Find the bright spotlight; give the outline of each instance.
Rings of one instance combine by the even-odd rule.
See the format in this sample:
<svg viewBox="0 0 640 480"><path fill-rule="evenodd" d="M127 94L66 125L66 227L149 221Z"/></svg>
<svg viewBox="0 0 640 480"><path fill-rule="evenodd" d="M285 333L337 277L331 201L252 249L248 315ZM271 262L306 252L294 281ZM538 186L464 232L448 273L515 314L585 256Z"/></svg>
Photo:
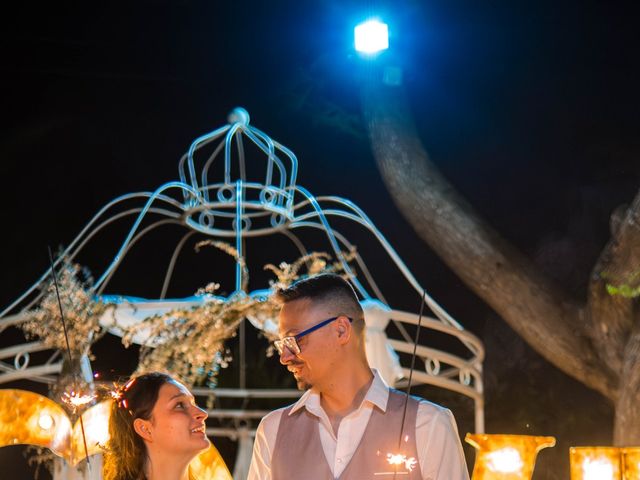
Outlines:
<svg viewBox="0 0 640 480"><path fill-rule="evenodd" d="M373 54L388 49L389 45L388 36L388 25L377 20L369 20L356 26L354 30L355 40L355 49L359 52L369 54Z"/></svg>

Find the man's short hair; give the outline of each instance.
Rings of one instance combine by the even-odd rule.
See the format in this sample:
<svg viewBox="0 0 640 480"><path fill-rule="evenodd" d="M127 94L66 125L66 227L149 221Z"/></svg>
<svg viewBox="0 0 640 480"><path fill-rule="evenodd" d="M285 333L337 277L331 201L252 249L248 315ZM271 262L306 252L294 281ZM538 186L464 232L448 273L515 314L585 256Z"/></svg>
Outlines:
<svg viewBox="0 0 640 480"><path fill-rule="evenodd" d="M356 330L361 331L364 325L364 313L353 288L349 282L337 274L328 273L305 278L295 282L287 288L276 291L276 298L280 303L284 304L298 300L307 299L316 304L326 304L332 306L336 314L342 314L351 317Z"/></svg>

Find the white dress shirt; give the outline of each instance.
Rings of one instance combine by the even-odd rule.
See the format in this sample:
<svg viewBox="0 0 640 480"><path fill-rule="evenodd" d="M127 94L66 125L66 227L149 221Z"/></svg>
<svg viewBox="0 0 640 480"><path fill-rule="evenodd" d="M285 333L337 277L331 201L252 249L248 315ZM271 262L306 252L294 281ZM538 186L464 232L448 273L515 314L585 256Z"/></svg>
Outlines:
<svg viewBox="0 0 640 480"><path fill-rule="evenodd" d="M468 480L469 478L463 452L454 418L450 410L421 399L418 408L415 429L416 446L418 453L423 480ZM327 415L321 406L319 394L308 389L291 409L291 414L301 408L305 408L312 414L319 418L319 432L321 443L326 459L334 478L338 478L348 464L355 452L363 435L374 406L385 412L389 394L389 388L377 371L373 369L374 379L359 408L343 418L335 435ZM247 480L272 480L271 469L271 461L283 408L267 414L259 424L256 434L252 460Z"/></svg>

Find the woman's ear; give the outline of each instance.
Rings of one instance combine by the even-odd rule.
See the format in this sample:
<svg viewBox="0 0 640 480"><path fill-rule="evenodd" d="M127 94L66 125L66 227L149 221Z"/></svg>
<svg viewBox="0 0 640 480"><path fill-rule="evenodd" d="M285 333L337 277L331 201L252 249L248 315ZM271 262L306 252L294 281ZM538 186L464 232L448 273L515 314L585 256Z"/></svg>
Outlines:
<svg viewBox="0 0 640 480"><path fill-rule="evenodd" d="M140 418L136 418L133 423L133 427L136 433L145 440L151 442L152 438L150 428L150 423L148 420L144 420Z"/></svg>

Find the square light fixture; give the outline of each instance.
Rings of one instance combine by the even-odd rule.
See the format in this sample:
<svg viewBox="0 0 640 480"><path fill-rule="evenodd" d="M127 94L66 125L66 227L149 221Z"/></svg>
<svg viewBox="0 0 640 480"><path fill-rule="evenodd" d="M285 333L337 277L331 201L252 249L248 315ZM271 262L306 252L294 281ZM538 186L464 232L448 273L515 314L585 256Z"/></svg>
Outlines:
<svg viewBox="0 0 640 480"><path fill-rule="evenodd" d="M374 54L385 50L389 48L389 42L388 25L376 19L372 19L362 23L355 27L354 31L355 41L355 47L356 51L367 54Z"/></svg>

